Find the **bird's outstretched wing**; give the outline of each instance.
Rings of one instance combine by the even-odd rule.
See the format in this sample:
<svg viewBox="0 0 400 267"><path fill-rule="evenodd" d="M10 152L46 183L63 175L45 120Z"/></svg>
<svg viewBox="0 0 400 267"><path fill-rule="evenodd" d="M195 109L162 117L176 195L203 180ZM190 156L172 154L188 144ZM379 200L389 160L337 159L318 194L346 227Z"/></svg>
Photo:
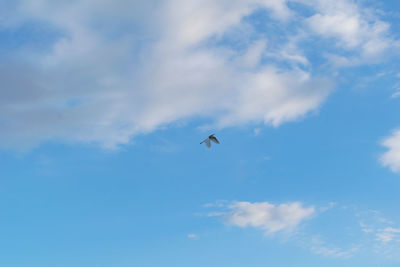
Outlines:
<svg viewBox="0 0 400 267"><path fill-rule="evenodd" d="M211 136L208 138L214 142L214 143L219 144L220 144L220 143L216 137L215 136Z"/></svg>
<svg viewBox="0 0 400 267"><path fill-rule="evenodd" d="M209 138L205 139L207 140L204 140L205 143L208 148L212 147L211 146L211 143Z"/></svg>
<svg viewBox="0 0 400 267"><path fill-rule="evenodd" d="M205 143L208 148L212 147L211 146L210 139L208 138L204 140L199 144L201 144Z"/></svg>

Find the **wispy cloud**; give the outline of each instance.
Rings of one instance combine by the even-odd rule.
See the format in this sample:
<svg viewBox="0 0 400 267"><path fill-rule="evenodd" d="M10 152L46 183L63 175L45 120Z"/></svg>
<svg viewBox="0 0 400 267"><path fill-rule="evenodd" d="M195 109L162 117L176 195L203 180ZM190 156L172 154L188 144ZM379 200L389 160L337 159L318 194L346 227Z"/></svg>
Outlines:
<svg viewBox="0 0 400 267"><path fill-rule="evenodd" d="M353 256L359 249L359 247L355 246L352 247L347 249L336 247L329 245L328 245L318 237L313 237L307 246L310 251L316 254L328 257L339 258L349 258Z"/></svg>
<svg viewBox="0 0 400 267"><path fill-rule="evenodd" d="M209 212L207 216L223 218L226 224L245 229L249 227L262 230L268 237L277 237L316 254L328 257L345 259L356 257L358 253L366 252L393 258L400 252L400 228L396 227L396 224L381 215L380 211L366 210L361 210L355 207L346 207L333 202L321 207L305 206L299 202L286 203L274 205L268 202L237 202L229 203L225 202L218 205L208 205L207 208L217 208L217 211ZM337 223L332 224L332 217Z"/></svg>
<svg viewBox="0 0 400 267"><path fill-rule="evenodd" d="M400 242L400 228L396 228L388 227L387 228L381 229L379 231L376 235L376 239L381 242L386 243L393 241Z"/></svg>
<svg viewBox="0 0 400 267"><path fill-rule="evenodd" d="M384 257L393 259L400 260L400 231L399 224L388 219L382 216L382 214L378 211L364 211L366 212L359 213L358 216L360 220L360 227L366 238L365 242L369 242L363 245L368 248L373 252Z"/></svg>

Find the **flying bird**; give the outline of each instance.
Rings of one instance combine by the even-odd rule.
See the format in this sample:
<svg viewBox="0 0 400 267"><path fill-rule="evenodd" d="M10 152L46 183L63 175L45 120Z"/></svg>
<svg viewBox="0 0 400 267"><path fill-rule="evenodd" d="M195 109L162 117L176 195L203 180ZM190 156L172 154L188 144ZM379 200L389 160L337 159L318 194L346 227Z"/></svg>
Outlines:
<svg viewBox="0 0 400 267"><path fill-rule="evenodd" d="M220 143L216 137L214 135L216 134L213 134L209 136L199 144L205 143L208 148L212 147L211 146L211 144L210 140L217 144L221 144Z"/></svg>

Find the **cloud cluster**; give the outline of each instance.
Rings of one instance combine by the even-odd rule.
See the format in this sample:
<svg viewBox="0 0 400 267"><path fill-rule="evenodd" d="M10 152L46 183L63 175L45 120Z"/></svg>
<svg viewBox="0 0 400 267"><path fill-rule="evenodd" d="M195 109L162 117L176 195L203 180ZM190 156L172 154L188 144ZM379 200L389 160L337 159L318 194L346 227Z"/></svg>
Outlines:
<svg viewBox="0 0 400 267"><path fill-rule="evenodd" d="M296 202L276 205L266 202L257 202L253 203L247 202L236 202L228 205L229 212L216 214L224 217L227 223L233 225L240 227L252 227L261 229L269 233L274 233L280 231L285 231L289 232L295 230L296 227L305 220L310 218L315 212L314 207L304 207L300 202Z"/></svg>
<svg viewBox="0 0 400 267"><path fill-rule="evenodd" d="M366 9L357 4L353 1L342 0L332 1L307 1L308 3L312 2L316 5L319 12L308 18L307 23L315 33L330 38L334 38L338 40L337 45L347 50L359 50L361 55L369 58L378 56L390 46L393 41L389 35L389 24L380 20Z"/></svg>
<svg viewBox="0 0 400 267"><path fill-rule="evenodd" d="M383 154L380 158L381 163L385 166L390 168L393 172L400 172L400 130L397 130L393 132L391 136L387 137L381 144L389 150Z"/></svg>
<svg viewBox="0 0 400 267"><path fill-rule="evenodd" d="M337 44L356 50L360 47L368 55L383 53L390 44L387 24L376 18L366 18L357 6L350 1L252 0L219 1L181 0L148 1L128 0L104 1L55 1L46 0L34 1L22 0L6 8L16 15L12 17L2 13L0 31L10 29L23 32L28 24L35 38L20 41L19 47L0 63L0 79L2 83L0 90L0 124L3 130L0 134L0 147L29 147L48 140L61 140L69 142L97 143L108 148L129 143L133 136L152 131L180 120L205 117L213 128L260 122L274 126L300 118L317 109L332 92L333 80L312 72L312 64L301 47L312 34L322 38L337 37ZM256 26L262 22L251 16L260 13L281 28L279 34L265 27ZM305 5L313 10L313 16L299 16L296 9L289 6L289 2ZM347 27L333 27L339 21Z"/></svg>

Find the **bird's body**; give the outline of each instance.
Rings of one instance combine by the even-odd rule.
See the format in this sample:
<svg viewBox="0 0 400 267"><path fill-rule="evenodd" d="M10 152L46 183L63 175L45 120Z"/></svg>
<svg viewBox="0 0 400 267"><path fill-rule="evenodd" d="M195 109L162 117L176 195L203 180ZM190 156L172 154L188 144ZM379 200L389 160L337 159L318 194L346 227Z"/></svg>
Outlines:
<svg viewBox="0 0 400 267"><path fill-rule="evenodd" d="M205 143L208 148L212 147L211 146L211 141L217 144L221 144L220 143L216 137L214 135L216 134L213 134L209 136L199 144Z"/></svg>

